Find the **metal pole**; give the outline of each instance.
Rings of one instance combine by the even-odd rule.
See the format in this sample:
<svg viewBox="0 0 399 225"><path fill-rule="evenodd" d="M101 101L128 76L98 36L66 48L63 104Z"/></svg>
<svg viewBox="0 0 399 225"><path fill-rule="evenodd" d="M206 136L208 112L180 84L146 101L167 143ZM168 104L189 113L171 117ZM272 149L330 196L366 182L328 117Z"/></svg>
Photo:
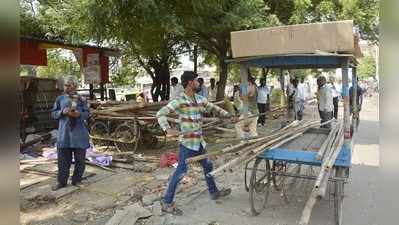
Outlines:
<svg viewBox="0 0 399 225"><path fill-rule="evenodd" d="M345 61L342 66L342 95L344 106L344 112L343 114L344 118L343 123L344 121L344 147L346 148L350 148L351 137L350 130L350 113L349 109L350 105L349 106L349 101L348 72L348 63L349 65L348 59L345 59Z"/></svg>
<svg viewBox="0 0 399 225"><path fill-rule="evenodd" d="M94 84L89 84L89 90L90 100L94 100L93 85Z"/></svg>
<svg viewBox="0 0 399 225"><path fill-rule="evenodd" d="M356 67L353 67L352 70L352 103L352 120L353 132L357 131L357 120L359 115L358 114L357 95L357 86L358 88L357 81L357 72ZM353 119L356 118L356 121Z"/></svg>
<svg viewBox="0 0 399 225"><path fill-rule="evenodd" d="M196 45L194 45L193 55L194 61L194 73L197 73L198 57L198 46Z"/></svg>
<svg viewBox="0 0 399 225"><path fill-rule="evenodd" d="M279 76L280 84L282 91L282 93L280 101L280 106L283 107L284 105L285 102L286 104L285 97L285 78L283 72L283 68L280 68L280 72Z"/></svg>
<svg viewBox="0 0 399 225"><path fill-rule="evenodd" d="M101 101L104 101L104 84L102 83L100 83L100 91Z"/></svg>
<svg viewBox="0 0 399 225"><path fill-rule="evenodd" d="M247 124L248 122L248 68L245 64L241 63L240 66L240 72L242 88L242 99L243 97L242 103L243 115L244 123Z"/></svg>

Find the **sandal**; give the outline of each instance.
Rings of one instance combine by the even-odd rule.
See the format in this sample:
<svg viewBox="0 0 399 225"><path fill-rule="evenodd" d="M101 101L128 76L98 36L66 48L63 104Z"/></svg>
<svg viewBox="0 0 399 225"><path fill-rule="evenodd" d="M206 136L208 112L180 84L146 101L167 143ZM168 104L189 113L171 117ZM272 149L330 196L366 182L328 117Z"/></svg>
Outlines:
<svg viewBox="0 0 399 225"><path fill-rule="evenodd" d="M183 211L176 207L175 203L168 204L163 202L164 201L161 201L162 211L163 212L171 214L177 216L181 216L183 215Z"/></svg>

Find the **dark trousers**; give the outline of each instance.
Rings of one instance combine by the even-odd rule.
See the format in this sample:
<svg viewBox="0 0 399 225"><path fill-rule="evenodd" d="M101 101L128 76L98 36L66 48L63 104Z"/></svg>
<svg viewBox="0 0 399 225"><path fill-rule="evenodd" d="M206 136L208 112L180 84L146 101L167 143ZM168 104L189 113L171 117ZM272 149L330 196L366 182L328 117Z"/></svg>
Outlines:
<svg viewBox="0 0 399 225"><path fill-rule="evenodd" d="M180 143L179 150L179 156L178 165L174 173L169 182L169 184L165 194L163 198L163 201L168 204L171 204L173 201L177 187L180 182L183 178L187 172L187 166L186 159L192 157L204 154L206 153L201 144L199 151L190 150L192 149L187 148ZM199 161L203 168L203 171L205 176L205 180L207 184L208 190L211 194L217 192L218 190L213 176L207 175L212 171L213 167L212 162L207 158Z"/></svg>
<svg viewBox="0 0 399 225"><path fill-rule="evenodd" d="M334 113L333 115L335 119L338 119L338 107L339 99L338 97L334 97L333 99Z"/></svg>
<svg viewBox="0 0 399 225"><path fill-rule="evenodd" d="M64 186L68 184L67 183L69 176L69 172L72 161L72 156L73 154L75 166L72 178L72 183L76 183L81 181L85 168L85 160L86 150L84 149L79 149L73 148L71 149L59 149L57 150L58 166L58 175L57 179L59 184Z"/></svg>
<svg viewBox="0 0 399 225"><path fill-rule="evenodd" d="M267 112L266 111L266 106L268 105L261 103L256 104L258 105L258 109L260 114ZM257 123L263 125L265 125L266 119L266 115L264 114L263 115L259 115Z"/></svg>
<svg viewBox="0 0 399 225"><path fill-rule="evenodd" d="M321 119L321 123L327 122L328 121L332 119L333 117L333 112L331 111L332 112L321 111L319 110L320 117ZM331 128L331 123L321 126L321 128Z"/></svg>

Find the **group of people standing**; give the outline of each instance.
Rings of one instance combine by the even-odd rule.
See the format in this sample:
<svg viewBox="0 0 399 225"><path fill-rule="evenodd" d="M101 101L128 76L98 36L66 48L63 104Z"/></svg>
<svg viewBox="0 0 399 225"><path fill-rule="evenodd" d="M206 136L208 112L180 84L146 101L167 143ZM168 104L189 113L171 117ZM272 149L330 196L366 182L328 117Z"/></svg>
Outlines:
<svg viewBox="0 0 399 225"><path fill-rule="evenodd" d="M205 87L203 79L199 78L197 74L192 71L185 71L181 78L181 85L176 77L171 78L172 87L170 94L171 95L169 103L158 111L156 115L160 126L169 136L179 136L179 158L177 167L170 179L169 184L161 201L162 211L176 215L182 215L183 213L174 202L175 193L178 185L188 170L186 159L192 157L206 154L206 143L203 136L202 127L203 114L212 111L217 115L232 120L240 137L251 136L257 136L256 128L258 124L262 126L266 124L265 114L270 96L270 91L266 84L266 79L262 78L258 87L254 78L249 75L247 87L242 85L234 87L234 103L242 119L242 103L244 99L243 92L247 88L248 116L248 121L241 120L234 114L230 113L211 102L216 101L217 84L213 78L209 87ZM76 88L78 83L74 77L69 76L65 79L64 94L56 99L52 112L52 116L59 121L57 144L58 156L58 172L57 183L51 188L55 191L68 185L70 165L74 159L75 166L72 178L72 185L82 186L82 178L85 168L85 158L86 150L90 145L86 121L89 117L89 112L86 101L77 95ZM318 102L318 108L322 122L330 120L333 116L338 117L338 98L340 94L332 81L327 86L325 77L321 76L317 78L318 90L317 94ZM294 109L296 119L301 120L303 116L304 105L307 98L303 82L299 83L297 79L292 79L288 92L289 99ZM203 168L205 179L211 199L215 200L227 196L231 193L231 188L218 188L214 178L210 173L213 169L212 163L207 157L199 161ZM179 132L169 125L167 118L172 112L179 116ZM361 100L362 89L358 87L357 101Z"/></svg>

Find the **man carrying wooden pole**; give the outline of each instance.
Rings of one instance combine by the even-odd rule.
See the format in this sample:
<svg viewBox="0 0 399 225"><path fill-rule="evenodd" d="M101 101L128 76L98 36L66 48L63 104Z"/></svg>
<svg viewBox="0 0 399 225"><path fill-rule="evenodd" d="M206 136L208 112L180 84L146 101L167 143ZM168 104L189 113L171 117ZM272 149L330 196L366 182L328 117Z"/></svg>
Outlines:
<svg viewBox="0 0 399 225"><path fill-rule="evenodd" d="M206 144L203 137L202 128L202 114L207 111L215 111L223 117L228 118L232 118L229 113L221 108L211 103L205 97L195 94L199 87L199 83L197 79L197 74L191 71L185 71L181 77L182 84L185 90L183 95L173 100L168 104L159 110L157 114L158 121L161 127L170 136L179 136L179 158L176 170L171 178L167 189L161 202L163 212L170 213L174 215L183 215L182 210L178 209L173 202L176 189L178 185L183 178L187 171L187 166L186 159L201 155L206 154ZM231 193L231 189L218 189L213 176L208 175L213 169L212 162L207 158L199 161L203 168L206 182L212 199L215 200L228 195ZM172 113L176 113L179 117L180 133L176 130L171 128L166 117Z"/></svg>

